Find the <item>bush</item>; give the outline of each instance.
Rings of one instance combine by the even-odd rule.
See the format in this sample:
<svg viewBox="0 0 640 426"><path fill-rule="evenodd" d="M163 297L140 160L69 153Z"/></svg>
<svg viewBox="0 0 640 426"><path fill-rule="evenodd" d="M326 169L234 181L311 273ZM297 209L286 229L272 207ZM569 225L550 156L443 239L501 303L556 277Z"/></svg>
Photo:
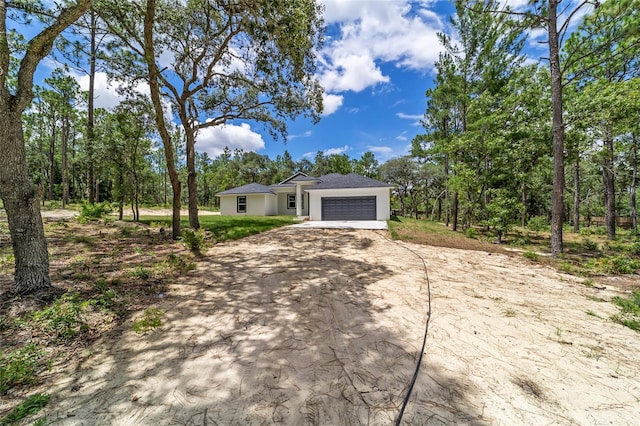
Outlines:
<svg viewBox="0 0 640 426"><path fill-rule="evenodd" d="M94 203L96 204L84 203L81 207L80 218L89 220L92 219L99 219L103 217L112 211L109 202L105 202L103 203Z"/></svg>
<svg viewBox="0 0 640 426"><path fill-rule="evenodd" d="M36 373L41 367L41 360L43 356L42 350L31 342L22 348L7 352L0 352L0 394L3 394L15 386L33 383L34 377Z"/></svg>
<svg viewBox="0 0 640 426"><path fill-rule="evenodd" d="M586 250L593 251L597 250L598 246L597 243L589 238L585 237L583 237L583 244Z"/></svg>
<svg viewBox="0 0 640 426"><path fill-rule="evenodd" d="M465 230L465 236L469 238L476 239L477 237L477 231L474 227L470 227Z"/></svg>
<svg viewBox="0 0 640 426"><path fill-rule="evenodd" d="M539 259L539 255L536 253L532 251L525 251L523 254L524 257L530 260L534 261L538 261Z"/></svg>
<svg viewBox="0 0 640 426"><path fill-rule="evenodd" d="M195 252L199 252L203 248L205 235L203 230L199 230L185 229L182 233L182 241L191 251Z"/></svg>
<svg viewBox="0 0 640 426"><path fill-rule="evenodd" d="M527 224L527 229L534 232L539 232L544 231L549 229L549 225L546 218L541 216L535 216L530 218Z"/></svg>
<svg viewBox="0 0 640 426"><path fill-rule="evenodd" d="M608 256L597 259L590 263L590 265L602 273L618 275L623 274L632 274L640 269L640 261L632 258L626 255L617 255L615 256Z"/></svg>

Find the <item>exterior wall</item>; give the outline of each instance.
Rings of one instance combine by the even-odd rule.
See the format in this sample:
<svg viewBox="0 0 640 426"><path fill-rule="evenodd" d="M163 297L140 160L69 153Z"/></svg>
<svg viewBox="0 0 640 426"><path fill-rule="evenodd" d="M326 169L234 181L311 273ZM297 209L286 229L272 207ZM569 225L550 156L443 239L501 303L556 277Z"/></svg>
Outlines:
<svg viewBox="0 0 640 426"><path fill-rule="evenodd" d="M286 192L279 192L277 195L277 208L276 210L278 215L296 215L296 208L288 209L288 205L287 200L289 194L296 195L295 188ZM302 214L304 216L309 216L309 195L303 192L302 195L305 199L304 200L304 208Z"/></svg>
<svg viewBox="0 0 640 426"><path fill-rule="evenodd" d="M275 196L267 194L250 194L246 196L247 204L247 211L244 213L237 213L237 197L243 195L230 195L220 196L220 211L221 215L233 216L242 215L262 216L275 214Z"/></svg>
<svg viewBox="0 0 640 426"><path fill-rule="evenodd" d="M309 216L310 220L322 220L321 201L321 197L338 197L361 196L376 196L376 220L382 221L390 219L390 194L391 188L385 187L380 188L356 188L334 189L321 189L309 191L309 203L304 207L309 207Z"/></svg>

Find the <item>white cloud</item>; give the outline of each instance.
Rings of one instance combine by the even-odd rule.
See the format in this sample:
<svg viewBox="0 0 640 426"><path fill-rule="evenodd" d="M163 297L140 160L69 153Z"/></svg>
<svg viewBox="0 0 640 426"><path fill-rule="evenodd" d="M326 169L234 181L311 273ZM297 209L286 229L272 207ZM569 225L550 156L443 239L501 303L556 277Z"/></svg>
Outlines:
<svg viewBox="0 0 640 426"><path fill-rule="evenodd" d="M375 154L388 155L392 153L393 152L393 148L386 146L368 146L368 150L374 153Z"/></svg>
<svg viewBox="0 0 640 426"><path fill-rule="evenodd" d="M402 119L415 120L421 120L424 116L421 114L408 114L400 112L396 114L397 116L398 117Z"/></svg>
<svg viewBox="0 0 640 426"><path fill-rule="evenodd" d="M290 135L288 136L288 140L292 140L302 138L307 138L312 136L312 131L308 130L310 131L306 131L301 134Z"/></svg>
<svg viewBox="0 0 640 426"><path fill-rule="evenodd" d="M339 29L339 35L328 39L326 47L321 53L323 68L319 76L321 82L328 92L360 91L378 84L389 82L389 76L384 75L380 67L381 63L392 63L396 66L424 72L431 69L441 49L436 33L444 28L441 18L431 10L432 2L426 1L418 3L407 0L386 1L366 0L324 0L325 10L325 19L328 24L335 24Z"/></svg>
<svg viewBox="0 0 640 426"><path fill-rule="evenodd" d="M401 141L407 141L408 139L406 135L407 133L407 131L403 131L402 133L395 137L396 140Z"/></svg>
<svg viewBox="0 0 640 426"><path fill-rule="evenodd" d="M249 124L243 123L239 125L234 125L228 124L210 127L200 130L197 136L196 143L196 149L200 152L206 152L212 157L216 157L220 155L227 146L230 150L241 149L245 151L257 151L265 148L265 143L261 135L252 130Z"/></svg>
<svg viewBox="0 0 640 426"><path fill-rule="evenodd" d="M344 98L340 95L326 94L326 92L323 96L323 106L324 106L322 114L323 116L327 116L332 114L338 110L343 103Z"/></svg>
<svg viewBox="0 0 640 426"><path fill-rule="evenodd" d="M335 154L341 154L348 151L351 148L347 145L343 146L344 147L330 148L328 149L323 151L324 155L327 156Z"/></svg>

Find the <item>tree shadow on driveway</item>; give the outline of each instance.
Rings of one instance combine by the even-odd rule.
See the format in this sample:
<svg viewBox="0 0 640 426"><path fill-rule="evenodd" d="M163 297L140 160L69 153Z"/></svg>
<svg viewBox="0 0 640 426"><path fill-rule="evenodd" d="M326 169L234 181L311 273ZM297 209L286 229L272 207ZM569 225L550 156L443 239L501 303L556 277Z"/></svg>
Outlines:
<svg viewBox="0 0 640 426"><path fill-rule="evenodd" d="M204 255L196 270L170 284L170 290L157 306L165 312L162 327L145 336L132 333L130 323L92 348L93 354L77 366L70 366L52 389L53 399L46 413L48 421L57 424L333 424L390 424L395 420L414 369L424 328L427 299L420 260L374 231L279 229L233 242L216 245ZM465 398L470 386L428 366L428 355L423 362L423 370L403 420L409 424L487 423ZM386 262L392 258L403 262Z"/></svg>

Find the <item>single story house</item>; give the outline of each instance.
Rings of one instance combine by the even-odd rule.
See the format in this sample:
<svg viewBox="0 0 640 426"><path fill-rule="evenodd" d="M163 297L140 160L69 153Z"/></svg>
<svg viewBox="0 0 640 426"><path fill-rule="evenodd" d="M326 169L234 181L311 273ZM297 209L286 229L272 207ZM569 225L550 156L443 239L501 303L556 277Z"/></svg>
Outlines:
<svg viewBox="0 0 640 426"><path fill-rule="evenodd" d="M279 183L268 186L256 183L249 184L217 193L220 200L220 215L253 215L257 216L280 215L295 215L302 218L307 217L311 220L387 220L390 216L390 194L392 186L376 180L353 173L345 175L335 173L315 178L300 171Z"/></svg>

